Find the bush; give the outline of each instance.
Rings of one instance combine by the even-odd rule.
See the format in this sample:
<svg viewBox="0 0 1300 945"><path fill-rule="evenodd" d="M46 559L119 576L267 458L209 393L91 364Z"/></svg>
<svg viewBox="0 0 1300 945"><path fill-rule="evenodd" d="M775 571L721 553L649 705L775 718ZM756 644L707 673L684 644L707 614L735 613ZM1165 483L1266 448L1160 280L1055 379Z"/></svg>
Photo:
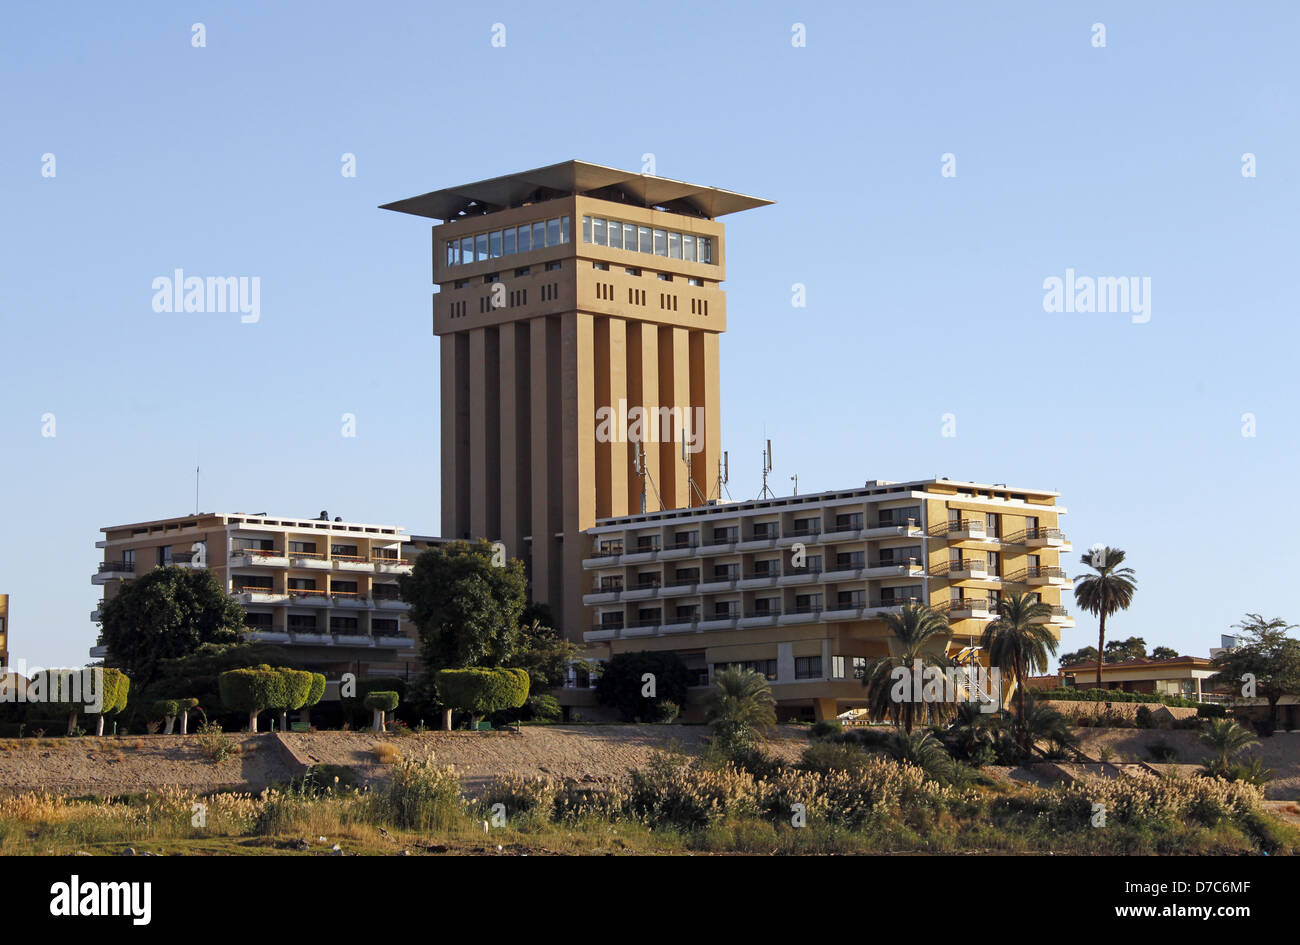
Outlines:
<svg viewBox="0 0 1300 945"><path fill-rule="evenodd" d="M1227 709L1225 705L1218 703L1202 703L1197 705L1197 718L1223 718L1227 716Z"/></svg>
<svg viewBox="0 0 1300 945"><path fill-rule="evenodd" d="M398 677L370 677L357 680L354 694L340 699L346 718L354 724L359 724L365 721L364 699L371 691L383 691L396 692L399 697L399 704L406 703L408 695L405 681Z"/></svg>
<svg viewBox="0 0 1300 945"><path fill-rule="evenodd" d="M363 704L366 709L374 711L391 712L399 705L399 696L397 692L391 691L373 691L366 695Z"/></svg>
<svg viewBox="0 0 1300 945"><path fill-rule="evenodd" d="M615 654L605 665L596 685L596 697L600 705L616 709L624 722L653 721L656 701L668 700L680 705L687 703L688 673L685 665L675 652L640 652ZM655 682L655 695L651 697L641 695L645 684L642 677L651 673Z"/></svg>
<svg viewBox="0 0 1300 945"><path fill-rule="evenodd" d="M257 718L261 711L287 704L288 696L288 681L283 673L264 665L259 667L238 669L225 672L219 676L219 689L223 705L233 711L247 712L249 716L249 731L257 732Z"/></svg>
<svg viewBox="0 0 1300 945"><path fill-rule="evenodd" d="M811 727L810 732L810 737L816 739L828 738L841 734L843 730L843 725L837 718L832 720L823 720L815 722Z"/></svg>
<svg viewBox="0 0 1300 945"><path fill-rule="evenodd" d="M652 721L661 724L670 724L676 719L680 712L680 706L671 700L666 699L662 699L655 702L651 711Z"/></svg>
<svg viewBox="0 0 1300 945"><path fill-rule="evenodd" d="M1154 761L1158 763L1176 763L1180 757L1180 753L1177 747L1165 741L1164 740L1153 742L1148 746L1148 751Z"/></svg>
<svg viewBox="0 0 1300 945"><path fill-rule="evenodd" d="M556 787L553 782L543 777L527 777L513 774L506 776L497 776L490 782L482 799L482 805L485 819L489 819L494 814L493 807L498 804L503 805L507 822L516 826L520 820L539 819L543 820L550 819L555 809Z"/></svg>
<svg viewBox="0 0 1300 945"><path fill-rule="evenodd" d="M196 743L201 753L214 762L219 762L232 755L240 752L240 746L225 734L218 723L205 723L199 727L196 737Z"/></svg>
<svg viewBox="0 0 1300 945"><path fill-rule="evenodd" d="M396 827L420 831L443 830L452 826L465 812L454 768L436 766L433 756L421 760L405 759L394 765L392 780L388 789L378 800L381 816Z"/></svg>
<svg viewBox="0 0 1300 945"><path fill-rule="evenodd" d="M1150 707L1146 705L1142 705L1136 710L1135 717L1135 723L1138 728L1147 729L1154 727L1154 722L1153 713Z"/></svg>

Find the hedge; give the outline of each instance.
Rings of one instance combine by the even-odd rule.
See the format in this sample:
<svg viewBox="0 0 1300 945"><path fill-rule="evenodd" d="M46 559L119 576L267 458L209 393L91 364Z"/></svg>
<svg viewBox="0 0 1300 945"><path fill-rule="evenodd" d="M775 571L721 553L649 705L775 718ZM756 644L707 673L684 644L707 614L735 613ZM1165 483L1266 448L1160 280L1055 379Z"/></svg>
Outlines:
<svg viewBox="0 0 1300 945"><path fill-rule="evenodd" d="M1193 699L1169 695L1128 692L1120 690L1087 689L1054 689L1030 690L1031 697L1046 701L1106 702L1119 703L1144 703L1161 704L1174 707L1195 708L1213 703L1199 703Z"/></svg>

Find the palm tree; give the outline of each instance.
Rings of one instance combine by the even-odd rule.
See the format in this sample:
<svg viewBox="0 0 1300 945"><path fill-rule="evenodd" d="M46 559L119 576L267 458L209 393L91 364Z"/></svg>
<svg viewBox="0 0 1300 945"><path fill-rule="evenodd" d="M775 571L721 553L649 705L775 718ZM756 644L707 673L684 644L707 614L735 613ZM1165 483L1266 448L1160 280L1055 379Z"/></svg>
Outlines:
<svg viewBox="0 0 1300 945"><path fill-rule="evenodd" d="M1049 656L1056 653L1058 642L1044 623L1036 622L1037 618L1051 616L1051 608L1030 594L1026 593L1003 598L998 605L999 616L984 629L980 645L987 652L990 665L1013 675L1017 689L1017 713L1022 722L1026 717L1025 708L1026 681L1030 673L1045 671L1049 664Z"/></svg>
<svg viewBox="0 0 1300 945"><path fill-rule="evenodd" d="M953 760L942 743L932 732L927 731L911 734L894 734L886 745L886 753L896 761L911 764L921 769L928 775L943 780L949 779L953 772Z"/></svg>
<svg viewBox="0 0 1300 945"><path fill-rule="evenodd" d="M728 742L749 742L756 731L769 729L776 724L775 701L768 680L758 672L734 668L714 673L715 688L706 697L706 718L714 725L716 734Z"/></svg>
<svg viewBox="0 0 1300 945"><path fill-rule="evenodd" d="M1231 757L1250 745L1257 743L1258 739L1249 731L1231 719L1222 718L1211 720L1202 734L1200 740L1216 753L1217 759L1204 767L1222 776L1227 773Z"/></svg>
<svg viewBox="0 0 1300 945"><path fill-rule="evenodd" d="M1122 549L1105 546L1095 546L1082 556L1080 561L1086 566L1093 568L1095 573L1082 575L1075 579L1080 582L1074 589L1077 605L1099 618L1099 634L1096 683L1098 689L1103 688L1102 674L1105 646L1105 629L1107 617L1130 606L1136 591L1136 575L1132 568L1120 567L1125 558L1125 553Z"/></svg>
<svg viewBox="0 0 1300 945"><path fill-rule="evenodd" d="M898 654L878 657L866 663L862 679L873 714L878 718L890 716L896 723L901 715L905 731L911 734L916 704L922 693L913 692L911 701L896 701L891 695L899 671L911 674L917 660L924 667L944 667L941 657L946 651L950 630L947 618L922 604L907 604L899 612L885 615L885 622L897 645Z"/></svg>

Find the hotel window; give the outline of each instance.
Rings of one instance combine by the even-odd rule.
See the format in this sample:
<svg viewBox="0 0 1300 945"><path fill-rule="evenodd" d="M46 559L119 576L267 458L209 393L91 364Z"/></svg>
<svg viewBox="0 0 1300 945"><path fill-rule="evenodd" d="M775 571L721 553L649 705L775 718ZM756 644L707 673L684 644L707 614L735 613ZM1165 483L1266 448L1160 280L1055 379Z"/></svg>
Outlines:
<svg viewBox="0 0 1300 945"><path fill-rule="evenodd" d="M500 258L503 254L503 249L502 245L503 239L503 232L498 230L489 234L489 254L490 258Z"/></svg>
<svg viewBox="0 0 1300 945"><path fill-rule="evenodd" d="M474 241L473 237L465 237L460 240L459 262L462 264L468 264L474 262Z"/></svg>
<svg viewBox="0 0 1300 945"><path fill-rule="evenodd" d="M625 268L625 273L631 276L640 277L642 273L641 269L637 268Z"/></svg>
<svg viewBox="0 0 1300 945"><path fill-rule="evenodd" d="M1001 572L1000 567L1000 553L991 551L987 553L987 573L991 576L1000 576Z"/></svg>
<svg viewBox="0 0 1300 945"><path fill-rule="evenodd" d="M545 266L545 271L555 271L561 269L561 261L555 260L556 261L547 262Z"/></svg>
<svg viewBox="0 0 1300 945"><path fill-rule="evenodd" d="M602 218L595 218L592 222L592 241L597 245L604 246L607 244L606 231L606 221Z"/></svg>
<svg viewBox="0 0 1300 945"><path fill-rule="evenodd" d="M823 599L822 594L818 593L812 594L804 594L796 595L795 600L795 611L798 613L805 613L823 610Z"/></svg>
<svg viewBox="0 0 1300 945"><path fill-rule="evenodd" d="M290 614L288 617L288 628L290 631L307 632L313 632L316 630L317 622L315 615L302 615Z"/></svg>
<svg viewBox="0 0 1300 945"><path fill-rule="evenodd" d="M699 614L698 605L677 605L675 615L676 619L680 621L693 621L699 618Z"/></svg>
<svg viewBox="0 0 1300 945"><path fill-rule="evenodd" d="M464 288L469 285L470 279L462 279L457 281L456 279L452 286L456 289L460 289Z"/></svg>
<svg viewBox="0 0 1300 945"><path fill-rule="evenodd" d="M330 628L332 632L356 634L359 625L358 618L338 617L330 616Z"/></svg>
<svg viewBox="0 0 1300 945"><path fill-rule="evenodd" d="M354 595L358 594L358 582L354 581L346 581L332 580L330 587L331 593L339 594Z"/></svg>
<svg viewBox="0 0 1300 945"><path fill-rule="evenodd" d="M699 582L700 572L698 568L679 568L675 570L674 580L677 585L689 584Z"/></svg>
<svg viewBox="0 0 1300 945"><path fill-rule="evenodd" d="M552 218L547 221L546 226L546 244L548 247L558 245L562 242L561 237L561 222L559 218Z"/></svg>
<svg viewBox="0 0 1300 945"><path fill-rule="evenodd" d="M525 266L514 270L514 276L519 277L526 276L530 274L530 267Z"/></svg>
<svg viewBox="0 0 1300 945"><path fill-rule="evenodd" d="M821 678L822 674L821 656L813 656L809 657L795 657L795 679L810 679Z"/></svg>
<svg viewBox="0 0 1300 945"><path fill-rule="evenodd" d="M717 601L714 606L714 614L716 618L723 619L737 617L739 614L739 601Z"/></svg>
<svg viewBox="0 0 1300 945"><path fill-rule="evenodd" d="M774 538L778 536L778 524L775 522L759 522L754 524L753 529L753 538L760 539Z"/></svg>
<svg viewBox="0 0 1300 945"><path fill-rule="evenodd" d="M856 551L857 552L837 553L836 560L837 567L841 569L855 569L864 567L865 562L864 557L864 552ZM882 561L882 564L887 563Z"/></svg>
<svg viewBox="0 0 1300 945"><path fill-rule="evenodd" d="M696 241L694 236L689 234L683 234L682 238L683 258L688 261L696 261Z"/></svg>
<svg viewBox="0 0 1300 945"><path fill-rule="evenodd" d="M608 221L607 229L608 247L622 249L623 247L623 234L621 224L615 221Z"/></svg>
<svg viewBox="0 0 1300 945"><path fill-rule="evenodd" d="M588 216L584 216L582 219L582 223L583 243L591 243L592 225L592 218Z"/></svg>
<svg viewBox="0 0 1300 945"><path fill-rule="evenodd" d="M650 227L643 227L637 226L637 239L639 252L649 254L653 254L652 233Z"/></svg>
<svg viewBox="0 0 1300 945"><path fill-rule="evenodd" d="M655 275L657 275L658 280L663 281L671 282L673 279L672 274L660 272Z"/></svg>
<svg viewBox="0 0 1300 945"><path fill-rule="evenodd" d="M668 256L667 243L667 231L656 229L652 231L653 237L654 255L663 256Z"/></svg>
<svg viewBox="0 0 1300 945"><path fill-rule="evenodd" d="M531 230L530 225L526 224L516 227L516 239L517 251L521 253L530 251L531 245Z"/></svg>
<svg viewBox="0 0 1300 945"><path fill-rule="evenodd" d="M540 221L532 224L532 229L531 244L533 249L540 249L546 247L546 224Z"/></svg>
<svg viewBox="0 0 1300 945"><path fill-rule="evenodd" d="M621 228L623 233L622 248L627 251L635 252L637 249L637 227L632 224L624 223Z"/></svg>
<svg viewBox="0 0 1300 945"><path fill-rule="evenodd" d="M312 591L316 590L316 580L313 578L288 578L288 589L292 591Z"/></svg>
<svg viewBox="0 0 1300 945"><path fill-rule="evenodd" d="M512 227L504 231L503 247L505 255L513 255L516 251L516 229Z"/></svg>
<svg viewBox="0 0 1300 945"><path fill-rule="evenodd" d="M262 630L271 630L273 625L272 613L258 613L248 612L245 617L245 626Z"/></svg>
<svg viewBox="0 0 1300 945"><path fill-rule="evenodd" d="M999 526L999 515L995 513L986 513L985 518L985 529L987 537L1000 537Z"/></svg>
<svg viewBox="0 0 1300 945"><path fill-rule="evenodd" d="M676 259L682 259L682 250L681 246L682 238L682 234L675 232L668 232L668 257Z"/></svg>
<svg viewBox="0 0 1300 945"><path fill-rule="evenodd" d="M609 267L608 263L601 262L597 261L593 261L593 268L597 270L604 271L609 271Z"/></svg>
<svg viewBox="0 0 1300 945"><path fill-rule="evenodd" d="M737 562L727 564L714 565L714 579L721 581L732 581L738 579L740 571L740 566Z"/></svg>
<svg viewBox="0 0 1300 945"><path fill-rule="evenodd" d="M861 607L865 605L865 590L857 589L859 590L841 591L837 592L837 604L843 608L848 608Z"/></svg>
<svg viewBox="0 0 1300 945"><path fill-rule="evenodd" d="M842 656L832 656L832 678L843 679L845 674L845 658Z"/></svg>
<svg viewBox="0 0 1300 945"><path fill-rule="evenodd" d="M445 243L446 257L446 264L450 266L459 264L459 245L458 241L449 241Z"/></svg>
<svg viewBox="0 0 1300 945"><path fill-rule="evenodd" d="M354 544L331 544L331 555L335 556L350 557L357 557L358 546Z"/></svg>
<svg viewBox="0 0 1300 945"><path fill-rule="evenodd" d="M397 635L400 633L399 626L399 621L395 619L372 619L371 628L374 635Z"/></svg>
<svg viewBox="0 0 1300 945"><path fill-rule="evenodd" d="M478 234L475 238L475 262L486 261L489 257L488 251L489 245L489 241L488 234Z"/></svg>
<svg viewBox="0 0 1300 945"><path fill-rule="evenodd" d="M317 547L315 542L305 541L289 541L289 551L292 553L315 554Z"/></svg>
<svg viewBox="0 0 1300 945"><path fill-rule="evenodd" d="M676 547L681 548L695 547L698 543L699 532L695 531L684 531L675 533L674 538L674 543Z"/></svg>
<svg viewBox="0 0 1300 945"><path fill-rule="evenodd" d="M703 282L701 279L690 277L688 280L688 285L698 287L703 287Z"/></svg>

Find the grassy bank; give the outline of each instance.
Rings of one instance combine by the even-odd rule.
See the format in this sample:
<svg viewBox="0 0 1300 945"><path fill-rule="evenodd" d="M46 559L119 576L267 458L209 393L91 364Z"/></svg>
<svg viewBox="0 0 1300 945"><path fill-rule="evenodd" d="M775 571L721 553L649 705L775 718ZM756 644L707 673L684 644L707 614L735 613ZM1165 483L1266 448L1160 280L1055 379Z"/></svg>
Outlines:
<svg viewBox="0 0 1300 945"><path fill-rule="evenodd" d="M277 855L682 853L835 854L876 853L1093 854L1290 854L1300 848L1300 833L1261 810L1258 788L1207 778L1134 778L1042 790L1014 788L975 776L949 781L908 764L866 756L792 765L751 757L747 763L664 754L613 789L595 790L576 783L517 777L497 778L479 799L464 798L456 772L429 759L405 759L394 766L392 785L376 790L351 787L345 771L321 771L301 782L257 795L219 793L203 796L179 790L115 799L73 799L33 793L0 800L0 852L7 854L119 853L128 846L140 853Z"/></svg>

